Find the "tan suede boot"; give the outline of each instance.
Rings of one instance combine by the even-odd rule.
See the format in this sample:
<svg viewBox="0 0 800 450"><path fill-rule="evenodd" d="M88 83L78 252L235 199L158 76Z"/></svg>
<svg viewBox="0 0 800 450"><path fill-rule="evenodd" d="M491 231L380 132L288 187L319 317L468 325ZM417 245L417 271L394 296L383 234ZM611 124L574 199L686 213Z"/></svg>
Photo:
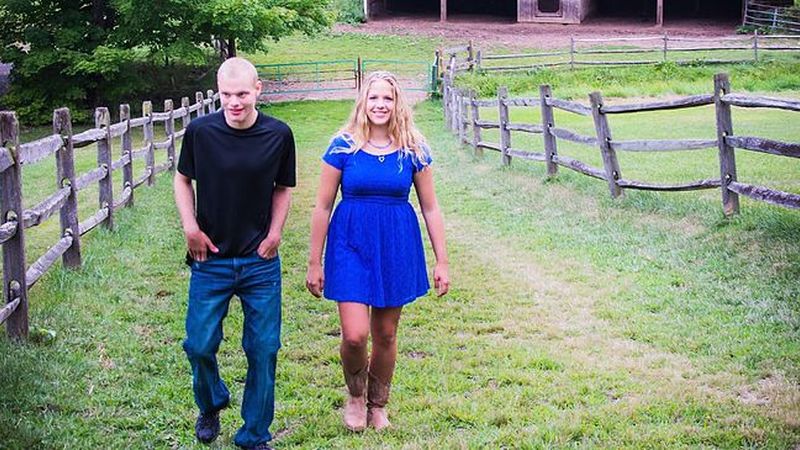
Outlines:
<svg viewBox="0 0 800 450"><path fill-rule="evenodd" d="M391 426L391 424L388 419L388 414L385 407L388 402L390 390L390 382L383 382L370 372L369 377L367 399L367 423L377 431L384 429Z"/></svg>
<svg viewBox="0 0 800 450"><path fill-rule="evenodd" d="M343 420L345 427L351 431L357 432L362 431L366 428L367 422L366 390L367 386L367 368L364 367L354 373L350 373L345 368L344 373L348 393L343 410Z"/></svg>

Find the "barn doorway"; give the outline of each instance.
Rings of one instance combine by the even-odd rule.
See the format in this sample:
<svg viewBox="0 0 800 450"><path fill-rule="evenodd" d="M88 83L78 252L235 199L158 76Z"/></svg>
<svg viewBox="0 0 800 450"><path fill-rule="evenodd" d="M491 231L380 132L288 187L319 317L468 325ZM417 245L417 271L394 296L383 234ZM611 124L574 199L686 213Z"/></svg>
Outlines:
<svg viewBox="0 0 800 450"><path fill-rule="evenodd" d="M445 0L448 20L462 17L467 18L478 16L485 17L489 19L498 19L515 21L517 16L517 0L498 0L491 2L483 0ZM440 0L385 0L381 15L392 16L398 15L423 16L439 16L441 9Z"/></svg>
<svg viewBox="0 0 800 450"><path fill-rule="evenodd" d="M663 0L664 16L664 24L668 26L669 22L692 20L722 22L735 22L741 20L743 0ZM657 0L597 0L594 16L598 18L617 18L645 22L654 22L656 17Z"/></svg>
<svg viewBox="0 0 800 450"><path fill-rule="evenodd" d="M743 7L742 0L670 0L664 2L664 16L665 22L672 20L700 19L704 20L739 21L742 19L742 13Z"/></svg>

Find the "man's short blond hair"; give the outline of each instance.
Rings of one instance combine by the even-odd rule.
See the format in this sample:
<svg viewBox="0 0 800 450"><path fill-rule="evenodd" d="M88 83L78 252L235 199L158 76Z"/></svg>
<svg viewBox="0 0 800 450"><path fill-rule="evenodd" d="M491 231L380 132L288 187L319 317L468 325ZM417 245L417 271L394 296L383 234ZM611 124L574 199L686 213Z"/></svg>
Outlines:
<svg viewBox="0 0 800 450"><path fill-rule="evenodd" d="M249 60L238 57L228 59L221 64L217 72L217 79L219 80L223 78L241 78L250 77L255 85L259 80L257 71L255 67Z"/></svg>

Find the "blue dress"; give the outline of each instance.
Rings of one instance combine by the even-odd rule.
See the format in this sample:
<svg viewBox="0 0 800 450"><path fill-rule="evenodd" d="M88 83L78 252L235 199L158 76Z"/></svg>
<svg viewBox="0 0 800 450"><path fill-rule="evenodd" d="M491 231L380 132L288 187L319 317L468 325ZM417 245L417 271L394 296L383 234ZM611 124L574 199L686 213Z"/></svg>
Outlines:
<svg viewBox="0 0 800 450"><path fill-rule="evenodd" d="M361 303L380 308L403 306L426 294L430 287L428 279L418 219L408 199L414 173L425 168L418 158L399 151L383 156L376 156L362 150L353 153L354 144L348 135L337 135L321 159L342 172L341 183L342 198L332 216L327 235L324 270L325 279L324 296L331 300ZM430 157L426 155L426 163L430 163Z"/></svg>

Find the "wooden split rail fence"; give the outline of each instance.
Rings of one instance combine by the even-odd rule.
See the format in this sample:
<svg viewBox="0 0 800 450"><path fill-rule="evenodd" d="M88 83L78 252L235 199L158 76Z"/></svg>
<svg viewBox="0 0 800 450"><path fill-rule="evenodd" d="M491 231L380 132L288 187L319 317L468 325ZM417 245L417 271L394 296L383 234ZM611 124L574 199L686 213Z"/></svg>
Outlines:
<svg viewBox="0 0 800 450"><path fill-rule="evenodd" d="M0 324L5 321L8 335L15 339L25 339L28 334L28 291L61 256L64 267L75 268L81 266L81 237L99 225L113 229L115 210L133 205L134 189L145 184L152 185L159 173L173 171L176 166L176 143L183 137L186 127L192 118L216 111L220 95L208 90L206 98L198 91L192 104L187 96L182 98L180 108L174 108L172 99L165 101L163 112L154 112L150 101L143 102L142 117L131 118L129 105L120 105L119 122L111 123L108 108L103 107L95 109L95 127L73 135L70 111L65 107L53 112L53 134L28 143L20 143L19 126L15 113L8 111L0 112L0 182L2 186L0 197L0 240L3 257L4 304L0 309ZM57 190L35 206L23 210L22 183L22 168L47 159L55 154ZM40 224L58 212L60 217L61 237L33 263L26 268L25 230ZM78 216L78 192L94 184L98 183L99 209L83 221ZM74 160L75 149L94 144L97 149L97 166L85 173L76 176ZM133 149L132 129L142 127L145 145ZM123 190L114 198L113 173L121 170ZM155 123L163 123L166 140L154 142L154 127ZM144 172L136 177L133 164L136 159L144 159ZM120 158L113 159L112 152L114 139L120 139ZM166 150L166 163L156 164L156 150ZM176 119L181 119L182 129L175 131Z"/></svg>
<svg viewBox="0 0 800 450"><path fill-rule="evenodd" d="M759 2L747 0L744 7L743 25L766 29L772 32L782 32L800 34L800 8L782 7L765 4Z"/></svg>
<svg viewBox="0 0 800 450"><path fill-rule="evenodd" d="M656 36L594 38L570 38L570 45L568 49L550 51L506 54L497 53L491 54L475 47L471 40L468 44L447 48L436 54L443 53L440 75L453 65L456 72L521 71L547 67L568 67L572 69L584 66L622 66L655 64L667 62L682 64L706 63L710 64L756 62L762 61L780 53L792 52L800 53L800 35L766 35L756 32L750 35L711 38Z"/></svg>
<svg viewBox="0 0 800 450"><path fill-rule="evenodd" d="M514 158L546 162L548 175L555 175L561 166L607 182L612 197L622 196L624 188L657 191L684 191L720 188L725 216L729 216L739 213L739 195L789 208L800 209L800 195L740 182L737 177L735 149L778 155L793 158L800 158L800 143L788 143L755 136L740 136L733 133L731 110L733 106L749 108L771 108L800 112L800 101L731 93L727 74L717 74L714 79L715 94L689 96L678 99L626 105L606 105L600 92L590 94L590 106L553 97L549 86L541 85L539 98L509 98L505 87L499 88L496 99L483 100L477 98L475 92L453 87L453 71L445 74L443 101L446 125L459 137L460 142L470 144L479 156L485 149L500 152L503 164L509 165ZM610 115L697 107L714 104L716 113L717 139L631 140L614 140L608 118ZM623 178L616 152L658 152L705 149L718 148L720 173L709 178L681 184L657 184ZM603 168L593 167L581 161L559 154L557 147L558 139L597 147L602 157ZM582 135L556 125L553 113L555 109L593 118L595 136ZM543 134L544 152L536 152L515 148L512 144L512 132ZM541 123L514 123L509 120L509 107L539 107L541 111ZM498 107L499 121L483 120L480 115L480 107ZM481 131L487 129L500 129L500 143L487 142L483 139Z"/></svg>

